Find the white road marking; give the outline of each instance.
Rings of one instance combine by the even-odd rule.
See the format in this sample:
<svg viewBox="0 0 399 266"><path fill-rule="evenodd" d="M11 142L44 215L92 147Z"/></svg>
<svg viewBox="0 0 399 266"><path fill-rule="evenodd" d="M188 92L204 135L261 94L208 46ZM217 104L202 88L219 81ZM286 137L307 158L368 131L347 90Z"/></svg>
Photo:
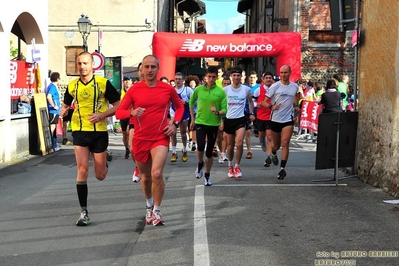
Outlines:
<svg viewBox="0 0 399 266"><path fill-rule="evenodd" d="M195 190L194 207L194 266L210 266L209 255L209 250L207 236L207 232L205 210L204 189L204 185L197 185Z"/></svg>
<svg viewBox="0 0 399 266"><path fill-rule="evenodd" d="M207 236L206 217L205 208L204 189L204 185L197 185L195 190L194 207L194 266L210 266L209 250ZM226 184L222 185L213 185L213 187L332 187L337 186L336 184ZM347 184L337 184L340 186L347 186Z"/></svg>
<svg viewBox="0 0 399 266"><path fill-rule="evenodd" d="M332 187L337 186L336 184L223 184L219 185L211 185L214 187ZM339 187L340 186L347 186L347 184L338 184Z"/></svg>

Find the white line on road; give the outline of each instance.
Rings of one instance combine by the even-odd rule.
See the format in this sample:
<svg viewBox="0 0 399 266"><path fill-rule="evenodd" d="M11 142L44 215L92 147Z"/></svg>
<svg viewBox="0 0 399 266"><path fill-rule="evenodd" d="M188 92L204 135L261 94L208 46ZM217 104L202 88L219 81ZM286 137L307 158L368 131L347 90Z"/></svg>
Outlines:
<svg viewBox="0 0 399 266"><path fill-rule="evenodd" d="M209 252L207 236L207 232L205 210L204 189L204 185L197 185L195 190L194 209L194 266L210 266L209 256Z"/></svg>
<svg viewBox="0 0 399 266"><path fill-rule="evenodd" d="M209 250L207 236L206 216L205 212L204 185L197 185L195 190L194 209L194 266L210 266ZM337 186L336 184L227 184L225 185L212 185L215 187L254 187L252 186L261 187L330 187ZM347 186L347 184L338 184L338 186L343 186Z"/></svg>
<svg viewBox="0 0 399 266"><path fill-rule="evenodd" d="M347 186L347 184L337 184L339 185L333 184L222 184L220 185L213 185L213 187L258 187L324 187L343 186Z"/></svg>

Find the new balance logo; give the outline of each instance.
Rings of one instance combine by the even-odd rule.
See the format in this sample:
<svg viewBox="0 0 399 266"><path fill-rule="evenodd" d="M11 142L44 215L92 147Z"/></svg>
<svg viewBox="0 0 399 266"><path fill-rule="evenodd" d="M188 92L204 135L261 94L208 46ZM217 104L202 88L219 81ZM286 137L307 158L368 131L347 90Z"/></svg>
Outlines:
<svg viewBox="0 0 399 266"><path fill-rule="evenodd" d="M201 39L193 39L195 40L190 39L186 39L186 40L183 44L180 50L182 52L188 51L189 52L198 52L202 50L205 42L205 40Z"/></svg>

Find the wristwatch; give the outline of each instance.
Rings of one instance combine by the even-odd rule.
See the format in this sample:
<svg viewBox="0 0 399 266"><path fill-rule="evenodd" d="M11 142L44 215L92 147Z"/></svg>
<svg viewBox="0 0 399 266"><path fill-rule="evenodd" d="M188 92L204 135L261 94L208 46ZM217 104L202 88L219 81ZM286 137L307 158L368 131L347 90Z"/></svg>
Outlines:
<svg viewBox="0 0 399 266"><path fill-rule="evenodd" d="M179 128L179 122L177 121L173 121L173 124L177 127L175 128Z"/></svg>

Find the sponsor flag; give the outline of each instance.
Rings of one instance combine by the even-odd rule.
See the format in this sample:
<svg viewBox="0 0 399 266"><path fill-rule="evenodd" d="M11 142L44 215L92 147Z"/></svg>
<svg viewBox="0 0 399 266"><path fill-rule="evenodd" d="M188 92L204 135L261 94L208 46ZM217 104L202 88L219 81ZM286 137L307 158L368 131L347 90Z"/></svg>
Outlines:
<svg viewBox="0 0 399 266"><path fill-rule="evenodd" d="M308 129L316 133L318 132L318 118L321 111L322 105L321 105L316 102L303 100L302 103L301 113L300 122L300 128L303 129Z"/></svg>

